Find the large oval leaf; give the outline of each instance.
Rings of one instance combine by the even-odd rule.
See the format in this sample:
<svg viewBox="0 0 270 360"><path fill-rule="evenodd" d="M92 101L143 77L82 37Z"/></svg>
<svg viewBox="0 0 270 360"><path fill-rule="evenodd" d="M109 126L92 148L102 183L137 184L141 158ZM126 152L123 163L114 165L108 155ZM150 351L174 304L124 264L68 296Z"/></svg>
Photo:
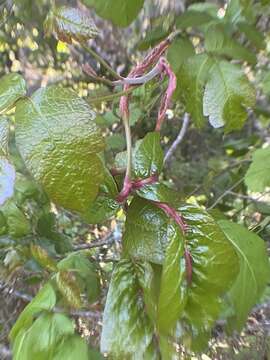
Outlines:
<svg viewBox="0 0 270 360"><path fill-rule="evenodd" d="M41 183L51 199L57 204L72 210L85 211L97 195L99 187L103 179L103 166L98 154L104 147L104 141L95 123L95 114L84 100L77 96L75 92L56 85L41 89L34 93L32 97L20 100L16 108L16 141L17 145L26 165L37 181Z"/></svg>

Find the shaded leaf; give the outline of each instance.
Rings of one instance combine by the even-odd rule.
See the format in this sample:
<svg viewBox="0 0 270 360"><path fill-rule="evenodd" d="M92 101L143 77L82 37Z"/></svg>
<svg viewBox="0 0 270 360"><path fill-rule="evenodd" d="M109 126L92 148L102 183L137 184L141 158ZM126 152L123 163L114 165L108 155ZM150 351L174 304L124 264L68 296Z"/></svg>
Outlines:
<svg viewBox="0 0 270 360"><path fill-rule="evenodd" d="M33 320L33 316L44 310L51 310L55 306L56 302L56 295L54 290L51 284L47 282L34 298L24 309L19 316L16 322L12 328L9 336L13 343L15 339L21 330L25 330L31 325Z"/></svg>
<svg viewBox="0 0 270 360"><path fill-rule="evenodd" d="M264 241L254 233L251 232L242 226L226 220L222 220L218 222L224 232L235 248L239 258L240 264L240 270L236 279L232 287L228 293L229 300L233 306L234 311L234 315L228 319L228 326L230 330L236 329L240 331L245 324L248 315L252 308L260 298L269 280L270 273L270 269L268 257Z"/></svg>
<svg viewBox="0 0 270 360"><path fill-rule="evenodd" d="M79 42L85 42L90 39L96 37L98 34L98 30L95 25L91 17L85 12L78 8L74 8L65 6L62 6L57 8L53 7L47 18L45 21L44 26L47 33L52 33L56 34L57 38L63 42L72 43L72 39L76 40Z"/></svg>
<svg viewBox="0 0 270 360"><path fill-rule="evenodd" d="M83 212L94 200L98 192L99 187L103 179L103 165L97 154L104 149L104 141L94 121L95 114L84 100L78 97L73 91L55 85L40 89L34 93L32 97L20 101L16 108L16 141L17 145L26 165L37 181L43 185L51 200L60 205L69 209Z"/></svg>
<svg viewBox="0 0 270 360"><path fill-rule="evenodd" d="M14 191L15 177L16 177L15 168L9 163L7 159L0 157L0 205L3 205L7 200L13 196Z"/></svg>
<svg viewBox="0 0 270 360"><path fill-rule="evenodd" d="M215 128L225 126L225 132L241 129L247 117L246 107L253 107L255 103L255 92L253 87L242 71L237 66L225 61L215 62L211 69L210 78L206 85L203 100L203 109L204 115L209 117L209 123Z"/></svg>
<svg viewBox="0 0 270 360"><path fill-rule="evenodd" d="M9 133L9 124L7 118L3 116L0 116L0 156L6 156L8 155L8 151ZM1 195L1 190L0 193Z"/></svg>
<svg viewBox="0 0 270 360"><path fill-rule="evenodd" d="M93 0L82 0L86 5L94 8L98 15L104 18L112 21L114 25L122 27L126 27L133 22L139 13L143 6L145 0L101 0L97 1Z"/></svg>
<svg viewBox="0 0 270 360"><path fill-rule="evenodd" d="M5 203L1 209L5 217L8 229L8 232L11 237L16 238L20 238L27 235L31 232L31 228L29 220L28 220L23 212L17 206L12 200L10 200Z"/></svg>
<svg viewBox="0 0 270 360"><path fill-rule="evenodd" d="M0 87L0 112L2 112L8 110L12 107L14 106L15 102L26 94L26 86L25 81L22 77L22 76L16 73L10 73L6 75L5 75L1 78Z"/></svg>
<svg viewBox="0 0 270 360"><path fill-rule="evenodd" d="M35 260L43 267L47 269L52 272L57 270L56 262L51 258L46 250L40 246L32 244L31 243L30 249L31 247L31 252Z"/></svg>
<svg viewBox="0 0 270 360"><path fill-rule="evenodd" d="M116 266L113 272L105 307L103 319L103 326L101 338L101 351L107 353L115 359L154 359L159 359L153 343L154 328L149 318L145 312L143 297L144 289L141 287L142 283L146 286L151 286L151 283L143 281L142 277L151 275L152 270L150 265L146 263L140 263L136 264L127 260L121 260Z"/></svg>
<svg viewBox="0 0 270 360"><path fill-rule="evenodd" d="M254 191L263 192L267 186L270 186L270 147L265 148L256 150L253 154L252 162L245 176L245 182L249 190Z"/></svg>
<svg viewBox="0 0 270 360"><path fill-rule="evenodd" d="M177 74L184 62L191 56L195 54L195 51L193 46L191 42L188 38L176 38L172 43L169 48L168 51L167 58L175 74L176 73ZM181 79L178 80L181 81Z"/></svg>
<svg viewBox="0 0 270 360"><path fill-rule="evenodd" d="M257 30L255 26L249 23L245 22L239 22L237 25L239 30L243 33L244 33L246 37L252 44L256 46L256 48L260 50L265 48L265 43L263 34L258 30Z"/></svg>
<svg viewBox="0 0 270 360"><path fill-rule="evenodd" d="M76 279L72 272L68 271L61 271L57 273L55 278L57 286L64 299L70 307L78 308L82 307L82 304L80 294L80 289L76 281Z"/></svg>

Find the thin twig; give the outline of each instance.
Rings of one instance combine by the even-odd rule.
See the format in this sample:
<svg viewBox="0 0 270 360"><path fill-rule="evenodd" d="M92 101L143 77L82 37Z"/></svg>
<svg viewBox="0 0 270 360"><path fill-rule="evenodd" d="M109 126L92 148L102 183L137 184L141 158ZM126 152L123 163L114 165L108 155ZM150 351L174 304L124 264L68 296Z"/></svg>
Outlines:
<svg viewBox="0 0 270 360"><path fill-rule="evenodd" d="M101 241L89 243L90 244L80 244L76 246L73 247L73 251L77 251L94 248L98 247L102 247L104 246L113 244L114 240L114 238L113 234L108 235L110 236L105 237L105 239Z"/></svg>
<svg viewBox="0 0 270 360"><path fill-rule="evenodd" d="M185 113L183 119L183 123L178 135L167 152L164 158L164 164L167 162L174 153L179 144L182 142L185 135L188 127L189 125L190 117L188 113Z"/></svg>

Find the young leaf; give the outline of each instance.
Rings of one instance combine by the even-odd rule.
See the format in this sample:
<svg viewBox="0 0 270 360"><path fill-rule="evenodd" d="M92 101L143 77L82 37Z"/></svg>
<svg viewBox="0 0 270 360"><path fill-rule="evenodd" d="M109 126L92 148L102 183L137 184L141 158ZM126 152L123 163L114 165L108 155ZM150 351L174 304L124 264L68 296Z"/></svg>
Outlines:
<svg viewBox="0 0 270 360"><path fill-rule="evenodd" d="M103 165L98 155L104 148L104 141L95 123L95 114L86 102L77 96L75 92L55 85L40 89L34 93L31 99L27 98L18 102L16 109L16 141L17 145L26 165L37 181L41 183L53 202L59 205L72 210L83 212L94 201L103 178Z"/></svg>
<svg viewBox="0 0 270 360"><path fill-rule="evenodd" d="M200 54L191 57L187 59L187 60L180 69L178 73L177 72L178 86L176 96L181 96L186 107L186 111L189 112L197 127L202 127L205 122L205 118L203 112L203 101L204 87L206 82L208 78L209 73L213 63L212 59L205 54Z"/></svg>
<svg viewBox="0 0 270 360"><path fill-rule="evenodd" d="M8 155L8 151L9 133L9 124L7 118L3 116L0 116L0 157L2 156L6 156ZM1 195L1 191L0 193ZM1 200L0 202L1 204Z"/></svg>
<svg viewBox="0 0 270 360"><path fill-rule="evenodd" d="M186 304L187 296L186 270L185 265L184 250L185 240L179 228L176 224L171 224L168 228L168 245L166 251L163 267L161 280L159 300L158 303L158 316L157 325L160 332L169 334L173 331L175 326L181 315Z"/></svg>
<svg viewBox="0 0 270 360"><path fill-rule="evenodd" d="M52 33L56 34L57 38L63 42L72 43L72 39L76 40L79 42L85 42L90 39L95 37L98 35L98 31L91 17L86 13L79 9L65 6L62 6L57 8L54 7L48 15L45 21L44 25L46 33Z"/></svg>
<svg viewBox="0 0 270 360"><path fill-rule="evenodd" d="M143 294L145 290L142 285L150 287L152 282L142 280L144 276L151 278L152 269L149 263L134 263L128 260L121 260L116 266L113 272L105 307L103 319L103 326L101 338L101 351L107 353L114 359L158 359L158 357L153 342L154 328L149 317L146 313L143 298Z"/></svg>
<svg viewBox="0 0 270 360"><path fill-rule="evenodd" d="M51 310L55 306L56 302L56 295L54 290L51 284L47 283L38 293L35 297L24 309L21 313L16 322L12 328L9 336L12 342L13 342L21 330L25 331L32 323L33 319L33 316L44 310Z"/></svg>
<svg viewBox="0 0 270 360"><path fill-rule="evenodd" d="M69 318L62 314L57 314L43 313L24 334L24 336L18 336L15 340L13 350L13 356L14 360L37 360L35 359L43 360L54 359L53 355L56 350L58 343L66 336L74 334L74 324Z"/></svg>
<svg viewBox="0 0 270 360"><path fill-rule="evenodd" d="M270 267L265 244L262 239L242 226L226 220L221 220L218 223L235 248L240 261L240 270L236 279L228 293L228 297L234 309L234 315L228 319L228 327L231 331L235 328L240 331L246 321L248 315L252 308L260 298L269 280L270 272Z"/></svg>
<svg viewBox="0 0 270 360"><path fill-rule="evenodd" d="M0 157L0 205L2 206L6 201L8 199L13 196L14 191L15 177L16 177L15 168L4 158Z"/></svg>
<svg viewBox="0 0 270 360"><path fill-rule="evenodd" d="M206 85L203 100L203 109L204 115L209 117L210 124L215 128L225 126L225 131L228 132L234 130L241 129L247 117L246 107L253 107L255 103L255 92L253 87L239 67L228 62L224 61L215 61L210 73L210 78Z"/></svg>
<svg viewBox="0 0 270 360"><path fill-rule="evenodd" d="M142 178L146 178L152 175L160 173L162 169L163 163L163 152L160 143L160 137L159 133L155 132L149 132L140 143L135 151L134 162L133 161L134 172L136 176Z"/></svg>
<svg viewBox="0 0 270 360"><path fill-rule="evenodd" d="M22 77L22 76L16 73L10 73L6 75L5 75L1 78L0 87L0 113L9 109L14 106L14 104L19 98L23 97L26 93L26 86L25 81Z"/></svg>
<svg viewBox="0 0 270 360"><path fill-rule="evenodd" d="M126 27L132 23L135 19L142 8L145 0L98 0L100 1L92 0L82 0L86 5L94 8L98 15L104 18L112 21L114 25L122 27Z"/></svg>
<svg viewBox="0 0 270 360"><path fill-rule="evenodd" d="M245 176L245 182L249 190L253 191L262 192L264 191L265 187L270 186L270 147L266 147L268 148L260 149L256 150L253 154L252 162Z"/></svg>

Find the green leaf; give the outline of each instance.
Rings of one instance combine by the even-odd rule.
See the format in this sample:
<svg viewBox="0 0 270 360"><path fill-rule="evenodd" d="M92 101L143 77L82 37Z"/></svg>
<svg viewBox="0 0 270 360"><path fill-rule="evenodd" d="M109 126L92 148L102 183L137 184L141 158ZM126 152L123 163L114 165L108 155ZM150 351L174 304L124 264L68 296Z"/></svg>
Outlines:
<svg viewBox="0 0 270 360"><path fill-rule="evenodd" d="M98 155L104 148L104 141L95 123L95 114L86 102L77 96L75 92L55 85L40 89L34 93L32 97L19 101L16 108L16 143L27 167L37 181L41 183L49 196L55 203L66 208L82 212L94 201L103 178L103 165Z"/></svg>
<svg viewBox="0 0 270 360"><path fill-rule="evenodd" d="M206 82L208 78L209 72L211 68L213 63L212 59L205 54L200 54L188 58L186 62L182 66L177 74L178 84L177 91L174 95L181 97L186 107L186 111L190 113L192 118L195 123L197 127L202 127L205 123L205 118L203 112L203 101L204 87Z"/></svg>
<svg viewBox="0 0 270 360"><path fill-rule="evenodd" d="M58 344L64 336L74 334L74 323L69 318L62 314L57 314L44 313L35 320L33 324L24 334L21 338L20 336L15 339L13 350L13 356L14 360L46 360L54 358L53 354L55 353Z"/></svg>
<svg viewBox="0 0 270 360"><path fill-rule="evenodd" d="M259 192L263 192L267 186L270 186L270 147L265 148L257 150L253 153L252 162L245 176L245 182L249 190Z"/></svg>
<svg viewBox="0 0 270 360"><path fill-rule="evenodd" d="M145 199L152 201L167 203L171 204L172 205L176 204L178 205L180 201L180 197L178 193L172 189L166 186L165 184L159 182L153 184L145 185L140 189L136 191L137 195Z"/></svg>
<svg viewBox="0 0 270 360"><path fill-rule="evenodd" d="M240 31L245 34L246 38L259 50L264 49L266 44L265 43L263 34L258 30L256 29L255 25L245 22L241 22L237 24L237 26Z"/></svg>
<svg viewBox="0 0 270 360"><path fill-rule="evenodd" d="M74 359L83 360L95 360L94 356L89 358L88 347L87 343L84 339L77 335L73 335L65 337L64 337L60 344L57 347L54 355L53 360L76 360Z"/></svg>
<svg viewBox="0 0 270 360"><path fill-rule="evenodd" d="M9 163L7 159L0 157L0 205L2 206L7 200L13 196L14 191L15 177L16 177L15 168Z"/></svg>
<svg viewBox="0 0 270 360"><path fill-rule="evenodd" d="M159 133L155 132L149 132L140 143L137 148L135 154L134 158L133 163L134 172L137 177L145 178L155 174L159 174L161 172L163 164L163 152L160 143L160 137Z"/></svg>
<svg viewBox="0 0 270 360"><path fill-rule="evenodd" d="M184 254L184 250L185 240L179 228L176 224L171 224L168 228L168 245L166 251L163 267L161 280L159 301L158 302L158 319L157 321L159 332L170 334L174 329L177 322L181 316L186 303L187 295L186 272Z"/></svg>
<svg viewBox="0 0 270 360"><path fill-rule="evenodd" d="M75 277L71 271L61 271L57 273L55 278L58 289L69 306L76 308L80 308L82 307L82 303L80 295L81 292Z"/></svg>
<svg viewBox="0 0 270 360"><path fill-rule="evenodd" d="M228 297L234 308L234 315L228 319L228 326L230 330L234 329L241 330L245 323L248 315L252 308L260 298L268 282L269 282L270 270L269 262L265 244L262 239L242 226L226 220L222 220L218 222L224 232L235 248L240 260L240 270L236 279L232 287L228 293Z"/></svg>
<svg viewBox="0 0 270 360"><path fill-rule="evenodd" d="M139 13L143 6L145 0L98 0L100 1L92 0L82 0L86 5L94 8L98 15L104 18L112 21L114 25L122 27L126 27L133 22Z"/></svg>
<svg viewBox="0 0 270 360"><path fill-rule="evenodd" d="M34 315L35 315L44 310L52 310L56 303L56 295L54 290L51 284L47 283L43 287L29 304L24 308L16 322L12 328L9 336L13 343L20 330L26 330L32 323Z"/></svg>
<svg viewBox="0 0 270 360"><path fill-rule="evenodd" d="M176 27L179 29L184 29L190 27L197 27L208 23L214 20L215 18L210 15L209 13L203 11L189 10L189 9L176 18Z"/></svg>
<svg viewBox="0 0 270 360"><path fill-rule="evenodd" d="M108 136L106 140L106 144L108 149L119 151L122 151L125 147L125 140L123 136L124 135L118 134L113 134L109 136Z"/></svg>
<svg viewBox="0 0 270 360"><path fill-rule="evenodd" d="M0 113L9 110L10 108L14 106L15 102L26 94L26 86L25 81L22 77L22 76L16 73L10 73L6 75L5 75L1 78L0 89Z"/></svg>
<svg viewBox="0 0 270 360"><path fill-rule="evenodd" d="M101 351L107 353L114 359L154 359L158 359L153 341L154 329L150 320L145 311L145 306L143 298L143 293L145 290L142 285L150 287L149 276L152 277L152 269L149 263L134 263L127 260L121 260L116 266L113 272L105 307L103 319L103 326L101 338ZM145 275L149 281L144 281Z"/></svg>
<svg viewBox="0 0 270 360"><path fill-rule="evenodd" d="M0 156L7 156L8 154L9 132L9 123L6 117L2 116L0 116Z"/></svg>
<svg viewBox="0 0 270 360"><path fill-rule="evenodd" d="M8 232L11 237L15 238L19 238L23 237L27 235L31 232L31 228L29 220L26 217L22 210L19 209L15 203L11 200L8 200L3 206L1 210L3 213L5 217L8 229Z"/></svg>
<svg viewBox="0 0 270 360"><path fill-rule="evenodd" d="M97 300L100 293L100 285L96 267L94 263L90 262L84 254L80 252L75 252L77 253L72 253L58 263L57 266L59 270L67 270L72 271L75 277L76 277L76 281L81 290L86 292L88 296L88 301L93 302Z"/></svg>
<svg viewBox="0 0 270 360"><path fill-rule="evenodd" d="M220 25L215 25L209 26L205 35L205 47L208 52L217 55L223 56L227 56L233 59L237 59L249 62L250 64L255 65L257 61L256 56L253 52L249 50L240 44L226 33L226 28Z"/></svg>
<svg viewBox="0 0 270 360"><path fill-rule="evenodd" d="M56 262L51 258L46 250L40 246L32 244L31 243L30 250L31 248L31 252L34 258L40 265L48 270L53 272L58 270L57 269Z"/></svg>
<svg viewBox="0 0 270 360"><path fill-rule="evenodd" d="M44 25L46 33L52 33L56 34L57 38L63 42L72 43L72 39L73 39L79 42L85 42L90 39L95 37L98 35L98 31L92 19L86 12L79 9L65 6L62 6L57 8L53 7L46 19Z"/></svg>
<svg viewBox="0 0 270 360"><path fill-rule="evenodd" d="M167 58L175 74L176 73L177 74L183 64L187 59L195 54L195 51L193 46L191 42L188 38L176 38L172 43L169 48L168 51ZM181 79L178 80L181 81Z"/></svg>
<svg viewBox="0 0 270 360"><path fill-rule="evenodd" d="M99 195L96 199L95 201L83 215L83 219L87 222L91 224L100 224L114 216L119 209L120 207L118 202L107 195Z"/></svg>
<svg viewBox="0 0 270 360"><path fill-rule="evenodd" d="M225 126L225 132L241 129L247 117L246 107L253 107L255 103L255 92L253 87L239 67L228 62L225 61L215 62L211 69L210 76L205 89L203 100L203 109L204 115L209 117L209 123L215 128Z"/></svg>

